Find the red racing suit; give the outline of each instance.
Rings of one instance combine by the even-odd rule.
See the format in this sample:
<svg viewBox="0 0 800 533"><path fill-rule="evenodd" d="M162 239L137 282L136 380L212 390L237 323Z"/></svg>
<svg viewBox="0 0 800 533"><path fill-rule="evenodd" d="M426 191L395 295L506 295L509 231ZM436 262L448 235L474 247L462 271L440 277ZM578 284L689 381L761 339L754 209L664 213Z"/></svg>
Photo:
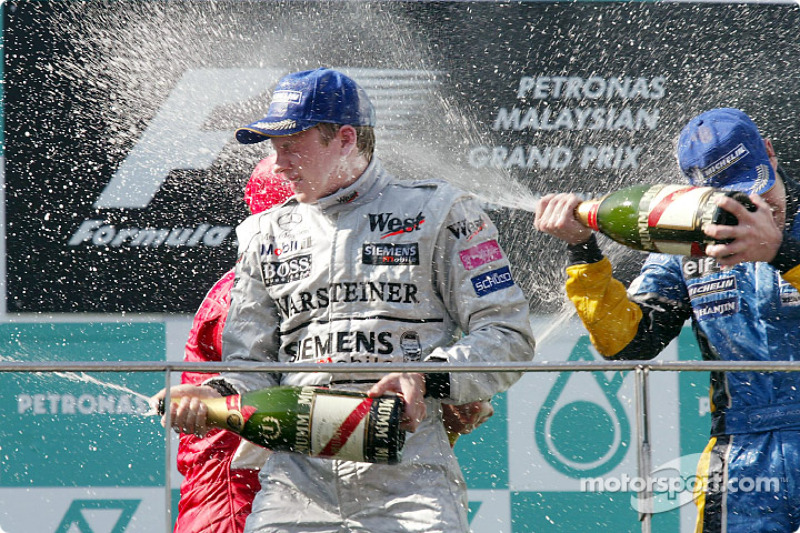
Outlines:
<svg viewBox="0 0 800 533"><path fill-rule="evenodd" d="M242 438L235 433L214 428L203 438L190 434L180 434L177 461L178 471L186 478L182 481L178 515L174 533L242 533L255 494L259 491L258 469L236 468L233 464L235 454L242 443ZM194 318L193 324L185 350L185 361L198 362L221 361L222 332L230 303L230 290L234 280L234 273L232 269L216 282L202 302ZM200 384L216 374L184 372L182 376L182 383Z"/></svg>

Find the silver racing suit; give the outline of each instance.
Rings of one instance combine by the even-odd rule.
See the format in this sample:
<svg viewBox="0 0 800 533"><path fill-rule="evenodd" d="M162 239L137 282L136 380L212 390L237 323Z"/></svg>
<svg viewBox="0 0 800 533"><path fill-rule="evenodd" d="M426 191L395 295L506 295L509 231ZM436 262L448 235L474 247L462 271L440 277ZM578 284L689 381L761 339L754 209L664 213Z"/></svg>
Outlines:
<svg viewBox="0 0 800 533"><path fill-rule="evenodd" d="M273 453L261 471L262 490L256 498L246 529L250 532L467 532L466 487L442 424L441 401L458 404L487 399L511 386L521 376L517 373L446 373L447 362L527 361L533 357L534 345L526 297L513 279L508 260L497 242L498 232L475 198L441 181L404 182L393 179L375 159L360 178L350 186L314 204L303 204L291 199L283 205L247 219L236 229L241 253L223 338L223 360L230 361L330 362L331 373L227 373L222 376L238 393L278 385L324 385L368 388L381 374L334 373L337 362L382 362L427 361L441 365L444 373L427 374L427 416L414 434L408 434L400 465L382 465L314 458L293 453Z"/></svg>

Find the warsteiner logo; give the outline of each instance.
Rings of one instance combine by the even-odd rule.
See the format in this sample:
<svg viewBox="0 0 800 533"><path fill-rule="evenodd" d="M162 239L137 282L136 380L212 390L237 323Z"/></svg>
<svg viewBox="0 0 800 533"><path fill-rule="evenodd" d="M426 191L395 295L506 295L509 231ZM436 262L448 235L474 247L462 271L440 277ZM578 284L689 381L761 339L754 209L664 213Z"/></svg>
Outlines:
<svg viewBox="0 0 800 533"><path fill-rule="evenodd" d="M393 236L416 231L420 229L421 225L425 222L425 217L421 211L415 218L408 218L402 219L398 217L394 217L392 213L369 214L370 231L378 231L382 232L381 239Z"/></svg>

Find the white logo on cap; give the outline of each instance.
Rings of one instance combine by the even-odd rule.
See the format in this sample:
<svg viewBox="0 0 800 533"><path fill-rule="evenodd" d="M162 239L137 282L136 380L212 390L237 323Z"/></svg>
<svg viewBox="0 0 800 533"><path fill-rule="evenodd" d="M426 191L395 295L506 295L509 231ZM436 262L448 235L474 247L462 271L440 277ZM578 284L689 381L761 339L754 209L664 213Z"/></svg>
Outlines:
<svg viewBox="0 0 800 533"><path fill-rule="evenodd" d="M276 91L273 95L272 99L272 103L289 103L296 104L301 101L302 93L298 91L289 91L283 90L281 91Z"/></svg>
<svg viewBox="0 0 800 533"><path fill-rule="evenodd" d="M760 193L762 188L763 188L767 185L769 178L769 169L767 165L761 164L756 166L757 177L751 188L752 193Z"/></svg>
<svg viewBox="0 0 800 533"><path fill-rule="evenodd" d="M711 179L731 166L749 155L749 152L743 144L740 144L732 150L707 167L700 170L707 181Z"/></svg>
<svg viewBox="0 0 800 533"><path fill-rule="evenodd" d="M281 121L275 122L270 122L262 121L254 124L254 128L269 130L284 130L291 129L296 127L296 121L291 119L286 119Z"/></svg>

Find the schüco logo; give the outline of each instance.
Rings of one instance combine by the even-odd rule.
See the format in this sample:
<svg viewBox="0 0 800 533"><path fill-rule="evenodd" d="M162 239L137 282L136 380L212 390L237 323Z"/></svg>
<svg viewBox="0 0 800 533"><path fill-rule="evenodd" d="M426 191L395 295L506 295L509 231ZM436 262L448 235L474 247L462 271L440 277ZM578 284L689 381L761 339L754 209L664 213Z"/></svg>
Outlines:
<svg viewBox="0 0 800 533"><path fill-rule="evenodd" d="M146 209L173 170L207 170L233 140L234 130L209 130L207 124L217 122L210 118L221 109L259 100L259 95L278 81L290 69L278 68L249 69L231 68L210 68L186 71L157 112L129 154L122 162L92 206L97 210ZM406 69L338 68L359 82L383 116L381 127L382 139L390 143L398 132L407 131L407 122L421 113L420 97L438 88L438 72ZM219 247L232 232L232 226L210 224L202 222L184 227L140 227L115 225L104 219L96 217L82 221L70 237L68 246L123 247ZM253 119L263 116L266 109L252 109Z"/></svg>

